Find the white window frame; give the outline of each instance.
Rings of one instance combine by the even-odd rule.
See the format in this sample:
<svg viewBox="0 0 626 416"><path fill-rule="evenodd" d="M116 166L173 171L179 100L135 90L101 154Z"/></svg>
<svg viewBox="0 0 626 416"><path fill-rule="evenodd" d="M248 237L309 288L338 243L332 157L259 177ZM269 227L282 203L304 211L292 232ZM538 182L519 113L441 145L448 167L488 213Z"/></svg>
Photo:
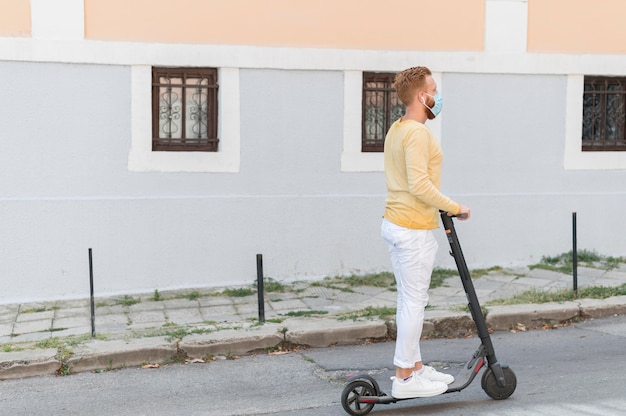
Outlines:
<svg viewBox="0 0 626 416"><path fill-rule="evenodd" d="M128 161L128 170L138 172L240 172L240 111L239 72L238 68L218 68L218 136L220 140L217 152L152 151L152 66L138 65L131 67L131 145Z"/></svg>
<svg viewBox="0 0 626 416"><path fill-rule="evenodd" d="M584 75L569 75L567 78L566 95L566 117L564 166L565 170L626 170L626 151L582 151L583 96L584 90Z"/></svg>
<svg viewBox="0 0 626 416"><path fill-rule="evenodd" d="M343 151L341 155L341 172L380 172L384 171L384 167L383 152L361 152L362 138L362 115L363 83L363 71L344 71L344 112ZM438 140L441 140L442 122L441 114L436 119L428 121L428 126ZM437 83L438 91L442 93L441 73L433 73L433 77Z"/></svg>

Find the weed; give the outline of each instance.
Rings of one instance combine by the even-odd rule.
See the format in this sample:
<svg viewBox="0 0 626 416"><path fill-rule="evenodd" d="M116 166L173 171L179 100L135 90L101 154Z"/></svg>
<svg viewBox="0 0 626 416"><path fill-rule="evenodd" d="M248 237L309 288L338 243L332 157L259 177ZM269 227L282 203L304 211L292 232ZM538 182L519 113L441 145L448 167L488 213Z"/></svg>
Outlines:
<svg viewBox="0 0 626 416"><path fill-rule="evenodd" d="M367 307L367 308L360 310L344 313L338 316L338 320L345 320L349 319L356 320L360 318L370 318L368 319L377 318L386 319L396 314L396 309L388 307Z"/></svg>
<svg viewBox="0 0 626 416"><path fill-rule="evenodd" d="M118 305L127 306L131 306L135 304L140 303L140 300L134 298L128 295L125 295L121 298L119 298L115 300L115 304Z"/></svg>
<svg viewBox="0 0 626 416"><path fill-rule="evenodd" d="M179 348L178 347L176 353L172 356L170 358L170 362L180 364L184 363L189 357L185 351Z"/></svg>
<svg viewBox="0 0 626 416"><path fill-rule="evenodd" d="M534 290L527 291L508 299L497 299L489 302L486 304L493 305L528 304L535 304L551 302L564 302L582 298L604 299L609 297L626 295L626 283L616 287L594 286L579 288L578 295L572 290L567 289L563 290L544 291Z"/></svg>
<svg viewBox="0 0 626 416"><path fill-rule="evenodd" d="M593 250L584 250L577 250L577 258L578 264L587 267L592 267L610 270L618 267L620 263L626 263L626 258L622 257L614 257L602 255ZM570 250L569 252L560 254L555 256L544 256L539 263L529 266L530 269L542 269L554 271L567 274L572 272L573 268L573 252Z"/></svg>
<svg viewBox="0 0 626 416"><path fill-rule="evenodd" d="M159 301L163 298L161 298L161 295L158 290L159 289L155 289L154 292L152 299L154 301Z"/></svg>
<svg viewBox="0 0 626 416"><path fill-rule="evenodd" d="M49 348L59 348L62 344L63 346L63 342L60 338L56 337L52 337L37 342L35 343L35 347L44 349Z"/></svg>
<svg viewBox="0 0 626 416"><path fill-rule="evenodd" d="M38 308L32 308L23 310L20 312L26 314L35 313L44 312L48 309L45 307L36 307Z"/></svg>
<svg viewBox="0 0 626 416"><path fill-rule="evenodd" d="M56 374L60 376L66 376L70 374L71 368L68 362L69 358L73 355L73 351L66 346L62 345L58 347L56 358L61 362L61 366L57 369Z"/></svg>
<svg viewBox="0 0 626 416"><path fill-rule="evenodd" d="M470 313L469 306L470 305L460 305L451 308L452 311L456 311L461 312ZM484 317L488 317L487 316L489 312L487 308L483 305L481 305L481 310Z"/></svg>
<svg viewBox="0 0 626 416"><path fill-rule="evenodd" d="M144 334L144 336L149 337L157 337L161 336L166 337L169 343L183 338L186 336L194 334L206 334L211 333L224 328L188 327L180 326L174 323L165 323L160 329Z"/></svg>
<svg viewBox="0 0 626 416"><path fill-rule="evenodd" d="M57 332L66 330L68 328L50 328L49 330L43 331L41 332L49 332L47 331L53 332Z"/></svg>
<svg viewBox="0 0 626 416"><path fill-rule="evenodd" d="M500 266L493 266L489 268L481 268L473 269L471 272L471 277L474 278L479 278L488 274L493 271L501 271L504 269Z"/></svg>
<svg viewBox="0 0 626 416"><path fill-rule="evenodd" d="M295 317L305 317L315 315L319 315L328 314L328 311L316 310L303 310L299 311L291 311L285 314L284 315L284 316Z"/></svg>
<svg viewBox="0 0 626 416"><path fill-rule="evenodd" d="M331 277L327 277L320 281L311 282L310 287L322 287L347 293L355 293L351 288L346 286L341 277L329 278Z"/></svg>
<svg viewBox="0 0 626 416"><path fill-rule="evenodd" d="M200 297L200 293L197 291L193 291L187 295L187 299L191 301L195 301L196 300Z"/></svg>
<svg viewBox="0 0 626 416"><path fill-rule="evenodd" d="M256 293L256 291L250 288L236 288L234 289L226 289L220 293L223 294L221 295L232 297L243 297L250 296Z"/></svg>
<svg viewBox="0 0 626 416"><path fill-rule="evenodd" d="M351 287L362 286L382 287L386 287L395 286L396 282L393 273L389 272L380 272L380 273L361 275L351 275L347 277L342 278L343 281Z"/></svg>
<svg viewBox="0 0 626 416"><path fill-rule="evenodd" d="M10 344L4 344L2 347L2 351L5 352L11 352L22 351L25 349L18 347L16 347Z"/></svg>
<svg viewBox="0 0 626 416"><path fill-rule="evenodd" d="M268 293L272 292L281 293L287 292L289 288L282 283L268 277L269 278L264 278L264 284L263 282L264 290L264 291Z"/></svg>
<svg viewBox="0 0 626 416"><path fill-rule="evenodd" d="M445 280L450 277L458 276L457 270L440 268L436 268L432 271L431 278L430 289L436 288L442 286Z"/></svg>

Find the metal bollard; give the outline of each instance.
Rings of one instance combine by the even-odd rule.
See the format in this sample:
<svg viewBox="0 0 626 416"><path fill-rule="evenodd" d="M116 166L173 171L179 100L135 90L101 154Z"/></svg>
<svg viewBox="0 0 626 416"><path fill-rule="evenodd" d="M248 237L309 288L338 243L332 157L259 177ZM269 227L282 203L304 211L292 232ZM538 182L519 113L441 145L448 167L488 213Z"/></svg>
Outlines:
<svg viewBox="0 0 626 416"><path fill-rule="evenodd" d="M261 323L265 323L264 297L264 290L263 267L262 254L256 254L257 270L257 281L258 303L258 318Z"/></svg>

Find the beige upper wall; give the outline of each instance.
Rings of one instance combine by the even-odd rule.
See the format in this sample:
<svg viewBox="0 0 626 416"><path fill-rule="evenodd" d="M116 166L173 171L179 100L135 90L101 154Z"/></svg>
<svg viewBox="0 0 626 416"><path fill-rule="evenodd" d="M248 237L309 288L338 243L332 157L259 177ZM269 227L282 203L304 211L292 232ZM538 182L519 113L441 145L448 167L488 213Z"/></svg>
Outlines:
<svg viewBox="0 0 626 416"><path fill-rule="evenodd" d="M241 45L398 50L460 50L481 51L484 43L484 0L386 0L318 0L314 1L286 0L181 0L174 2L167 0L85 0L85 37L90 39L174 43L230 44Z"/></svg>
<svg viewBox="0 0 626 416"><path fill-rule="evenodd" d="M31 33L31 23L30 0L0 0L0 37L30 37Z"/></svg>
<svg viewBox="0 0 626 416"><path fill-rule="evenodd" d="M351 49L449 51L484 51L485 0L387 0L319 0L312 2L295 0L160 0L84 0L86 39L144 42L273 46ZM626 0L528 0L527 51L537 53L626 54L626 26L623 22L626 11ZM31 0L0 0L0 37L31 37Z"/></svg>
<svg viewBox="0 0 626 416"><path fill-rule="evenodd" d="M626 0L528 0L528 52L557 53L587 53L620 54L626 53L626 25L624 21L626 14Z"/></svg>

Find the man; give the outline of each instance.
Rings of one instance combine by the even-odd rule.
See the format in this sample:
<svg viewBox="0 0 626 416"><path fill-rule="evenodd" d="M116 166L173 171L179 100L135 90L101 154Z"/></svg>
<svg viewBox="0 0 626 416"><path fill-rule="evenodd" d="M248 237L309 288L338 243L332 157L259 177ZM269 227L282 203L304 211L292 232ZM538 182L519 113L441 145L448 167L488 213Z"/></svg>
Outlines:
<svg viewBox="0 0 626 416"><path fill-rule="evenodd" d="M397 335L394 362L396 373L393 378L392 397L399 398L428 397L444 393L454 380L453 376L439 372L431 367L423 365L419 343L422 331L425 308L428 302L428 291L437 248L433 230L438 227L438 210L445 210L451 215L463 214L463 219L469 219L471 209L450 199L439 191L443 155L440 145L425 124L427 120L436 118L442 107L442 100L430 70L425 67L413 67L398 73L394 80L394 86L399 98L406 106L406 113L391 126L386 136L384 150L385 177L388 191L381 233L388 245L398 290L396 319Z"/></svg>

